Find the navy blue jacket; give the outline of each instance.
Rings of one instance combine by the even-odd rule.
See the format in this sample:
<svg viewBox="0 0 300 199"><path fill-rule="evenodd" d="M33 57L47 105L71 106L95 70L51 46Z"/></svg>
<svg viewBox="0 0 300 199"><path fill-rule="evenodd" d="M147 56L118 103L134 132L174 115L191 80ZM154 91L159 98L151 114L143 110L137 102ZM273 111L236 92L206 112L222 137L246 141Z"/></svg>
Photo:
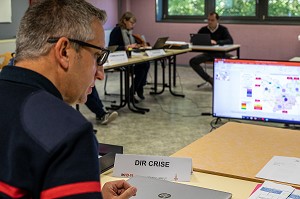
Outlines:
<svg viewBox="0 0 300 199"><path fill-rule="evenodd" d="M92 124L85 119L80 113L64 102L61 95L55 86L47 79L41 75L33 71L15 66L5 66L0 73L0 183L0 198L76 198L80 199L101 198L101 188L99 178L98 143L93 133L93 129Z"/></svg>

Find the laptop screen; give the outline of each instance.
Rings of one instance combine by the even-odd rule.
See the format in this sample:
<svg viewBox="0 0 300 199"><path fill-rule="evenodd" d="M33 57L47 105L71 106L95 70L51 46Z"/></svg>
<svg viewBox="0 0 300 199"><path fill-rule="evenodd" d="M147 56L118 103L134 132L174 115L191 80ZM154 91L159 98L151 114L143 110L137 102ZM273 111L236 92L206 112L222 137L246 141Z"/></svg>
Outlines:
<svg viewBox="0 0 300 199"><path fill-rule="evenodd" d="M191 33L190 36L190 42L194 45L212 45L211 42L211 38L210 34L195 34Z"/></svg>
<svg viewBox="0 0 300 199"><path fill-rule="evenodd" d="M164 48L164 46L166 42L168 39L168 37L161 37L160 39L159 37L153 46L152 49L160 49Z"/></svg>

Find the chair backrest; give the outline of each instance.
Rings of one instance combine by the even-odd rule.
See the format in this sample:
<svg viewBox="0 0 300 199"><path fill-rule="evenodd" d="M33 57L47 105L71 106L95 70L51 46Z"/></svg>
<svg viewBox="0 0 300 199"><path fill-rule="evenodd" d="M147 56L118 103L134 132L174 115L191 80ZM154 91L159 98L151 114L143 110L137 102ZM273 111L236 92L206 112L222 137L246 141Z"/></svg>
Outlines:
<svg viewBox="0 0 300 199"><path fill-rule="evenodd" d="M0 68L1 70L4 66L8 65L9 62L12 57L11 54L13 53L9 52L5 52L4 54L0 54Z"/></svg>

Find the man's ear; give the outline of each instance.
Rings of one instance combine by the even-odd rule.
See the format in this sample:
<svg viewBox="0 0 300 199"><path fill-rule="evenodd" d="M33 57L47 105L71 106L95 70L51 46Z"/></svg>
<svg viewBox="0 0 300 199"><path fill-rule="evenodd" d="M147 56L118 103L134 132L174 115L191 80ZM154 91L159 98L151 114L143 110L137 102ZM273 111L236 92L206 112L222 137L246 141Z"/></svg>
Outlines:
<svg viewBox="0 0 300 199"><path fill-rule="evenodd" d="M57 42L55 46L55 54L56 58L60 64L64 69L67 69L69 67L70 57L70 51L69 51L71 47L70 45L70 41L66 38L65 37L61 37Z"/></svg>

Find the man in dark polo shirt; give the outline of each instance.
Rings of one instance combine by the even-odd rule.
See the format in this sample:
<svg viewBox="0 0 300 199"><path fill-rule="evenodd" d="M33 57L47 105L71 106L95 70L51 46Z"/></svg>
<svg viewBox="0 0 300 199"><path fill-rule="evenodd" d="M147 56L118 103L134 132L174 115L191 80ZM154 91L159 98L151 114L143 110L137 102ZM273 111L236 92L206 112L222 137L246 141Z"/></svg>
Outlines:
<svg viewBox="0 0 300 199"><path fill-rule="evenodd" d="M227 28L219 23L219 15L215 12L211 12L208 16L208 25L201 28L198 32L198 33L205 34L210 34L211 38L211 44L214 45L218 45L233 44L233 40ZM214 58L222 58L220 57L228 58L232 56L233 55L227 54L225 56L220 53L212 52L209 53L201 53L201 54L194 57L190 60L190 65L198 75L208 82L212 85L213 85L213 78L208 74L206 72L201 65L207 61L213 61Z"/></svg>

